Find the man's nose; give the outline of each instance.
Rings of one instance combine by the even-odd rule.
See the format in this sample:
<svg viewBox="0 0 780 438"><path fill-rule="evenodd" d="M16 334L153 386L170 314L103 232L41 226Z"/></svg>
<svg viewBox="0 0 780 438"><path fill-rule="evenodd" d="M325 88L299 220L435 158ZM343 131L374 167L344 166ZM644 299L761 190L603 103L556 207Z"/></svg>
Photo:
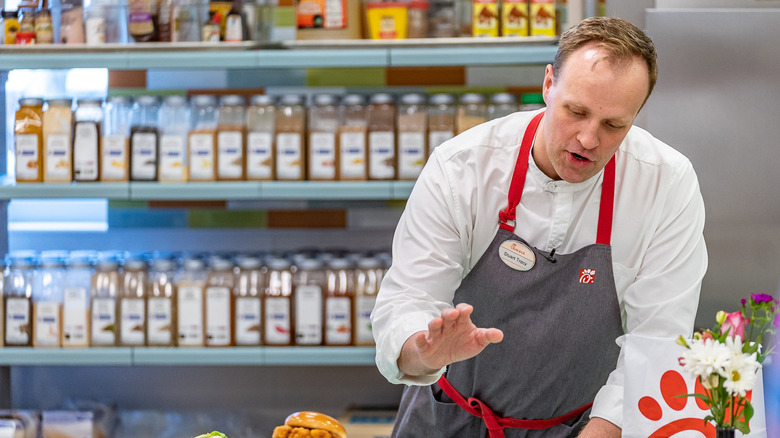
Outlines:
<svg viewBox="0 0 780 438"><path fill-rule="evenodd" d="M588 121L582 125L580 130L577 136L577 139L585 149L593 149L599 145L599 125L598 121Z"/></svg>

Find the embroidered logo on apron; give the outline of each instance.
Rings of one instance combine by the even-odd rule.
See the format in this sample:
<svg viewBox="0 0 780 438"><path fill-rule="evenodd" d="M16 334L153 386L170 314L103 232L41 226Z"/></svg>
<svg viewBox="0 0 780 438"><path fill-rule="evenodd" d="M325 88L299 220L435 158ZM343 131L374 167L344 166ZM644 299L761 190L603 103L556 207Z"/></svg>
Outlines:
<svg viewBox="0 0 780 438"><path fill-rule="evenodd" d="M502 243L499 248L499 255L501 259L506 265L515 270L522 271L528 271L534 266L536 258L534 253L529 247L518 241L508 240Z"/></svg>
<svg viewBox="0 0 780 438"><path fill-rule="evenodd" d="M591 284L595 283L595 270L593 269L581 269L580 272L580 278L579 282L582 283L587 284Z"/></svg>

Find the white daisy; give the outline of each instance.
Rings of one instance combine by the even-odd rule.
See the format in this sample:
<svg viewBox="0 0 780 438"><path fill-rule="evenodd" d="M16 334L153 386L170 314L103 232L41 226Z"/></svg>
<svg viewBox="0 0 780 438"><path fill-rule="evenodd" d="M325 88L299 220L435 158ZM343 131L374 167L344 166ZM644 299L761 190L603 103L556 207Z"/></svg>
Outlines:
<svg viewBox="0 0 780 438"><path fill-rule="evenodd" d="M732 355L730 350L724 345L712 339L695 339L690 341L690 349L683 353L680 362L686 370L696 376L705 378L714 373L721 373L728 363Z"/></svg>
<svg viewBox="0 0 780 438"><path fill-rule="evenodd" d="M755 354L740 354L732 356L727 365L721 374L724 378L723 386L732 396L739 395L743 397L755 386L757 373L761 366L757 360Z"/></svg>

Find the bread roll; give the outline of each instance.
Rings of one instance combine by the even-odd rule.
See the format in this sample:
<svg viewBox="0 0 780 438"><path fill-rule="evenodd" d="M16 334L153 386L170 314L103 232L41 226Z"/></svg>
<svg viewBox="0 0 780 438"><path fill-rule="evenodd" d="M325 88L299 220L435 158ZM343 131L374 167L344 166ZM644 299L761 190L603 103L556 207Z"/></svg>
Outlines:
<svg viewBox="0 0 780 438"><path fill-rule="evenodd" d="M320 429L328 431L337 438L347 438L346 431L340 422L329 416L321 413L309 411L303 411L294 413L288 416L285 421L285 425L292 427L303 427L311 429Z"/></svg>

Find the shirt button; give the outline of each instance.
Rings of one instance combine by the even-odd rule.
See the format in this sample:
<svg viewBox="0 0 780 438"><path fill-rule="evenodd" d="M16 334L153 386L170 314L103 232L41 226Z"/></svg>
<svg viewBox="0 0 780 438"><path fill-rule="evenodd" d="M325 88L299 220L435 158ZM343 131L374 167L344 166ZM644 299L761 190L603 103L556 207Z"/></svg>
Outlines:
<svg viewBox="0 0 780 438"><path fill-rule="evenodd" d="M550 190L555 190L557 188L557 184L553 182L551 182L547 184L547 189Z"/></svg>

